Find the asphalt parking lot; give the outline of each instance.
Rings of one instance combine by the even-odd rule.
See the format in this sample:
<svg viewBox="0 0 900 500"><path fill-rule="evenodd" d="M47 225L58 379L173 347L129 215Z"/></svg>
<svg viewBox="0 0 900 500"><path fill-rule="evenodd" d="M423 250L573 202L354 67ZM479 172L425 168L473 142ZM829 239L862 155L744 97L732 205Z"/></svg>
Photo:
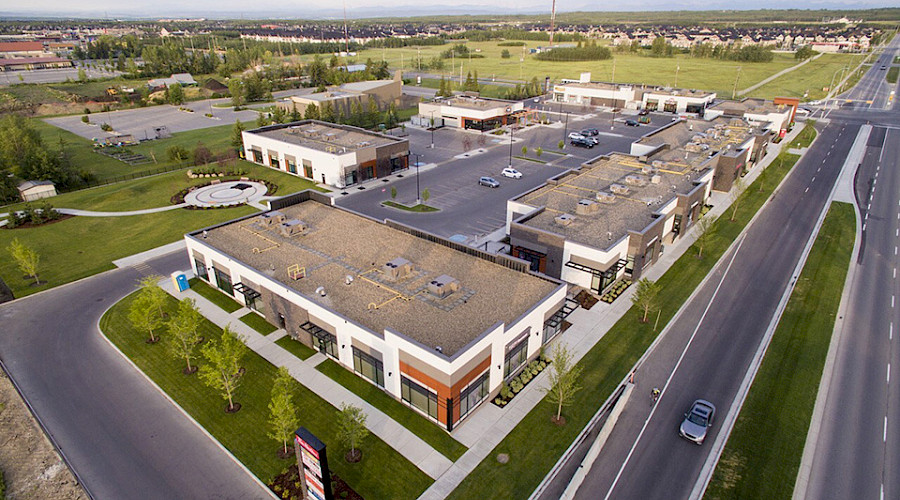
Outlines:
<svg viewBox="0 0 900 500"><path fill-rule="evenodd" d="M431 131L410 127L406 129L410 143L411 164L428 165L419 173L418 192L427 188L431 195L426 204L441 210L433 213L415 213L387 207L381 203L391 199L390 192L392 186L397 189L396 202L414 206L417 196L415 168L366 185L364 190L355 185L346 191L347 195L338 198L337 204L378 219L391 219L445 237L474 242L505 226L506 201L541 185L548 179L595 157L612 152L629 152L632 141L672 121L671 115L653 115L651 124L635 127L625 126L623 117L617 114L616 121L610 131L611 113L591 113L584 115L570 113L568 124L556 122L548 126L531 126L516 131L512 152L512 166L524 174L523 179L508 179L499 174L511 162L508 138L462 131L446 127L434 131L434 150L431 146ZM558 151L557 144L567 132L578 131L590 127L600 128L599 144L590 150L567 145L563 155L544 152L539 159L533 150L540 146L546 151ZM490 188L478 185L479 176L493 176L501 184L499 188ZM464 142L468 136L470 148L467 157L462 157L465 152ZM522 158L522 146L529 147L528 160Z"/></svg>

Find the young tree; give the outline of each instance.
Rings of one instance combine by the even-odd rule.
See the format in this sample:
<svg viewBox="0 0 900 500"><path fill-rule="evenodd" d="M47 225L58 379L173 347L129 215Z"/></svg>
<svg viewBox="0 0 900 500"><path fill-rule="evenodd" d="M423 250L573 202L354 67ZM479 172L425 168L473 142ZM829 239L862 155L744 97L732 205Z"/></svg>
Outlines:
<svg viewBox="0 0 900 500"><path fill-rule="evenodd" d="M274 110L272 116L274 123L284 123L286 116L284 109L276 105Z"/></svg>
<svg viewBox="0 0 900 500"><path fill-rule="evenodd" d="M228 82L228 86L229 92L231 96L232 104L234 110L238 110L244 103L244 92L243 85L242 81L238 78L233 78Z"/></svg>
<svg viewBox="0 0 900 500"><path fill-rule="evenodd" d="M292 110L290 114L290 118L291 122L295 122L299 121L303 118L299 112L295 104L292 106Z"/></svg>
<svg viewBox="0 0 900 500"><path fill-rule="evenodd" d="M396 186L392 186L390 191L392 200L395 199L396 199L397 194L397 190Z"/></svg>
<svg viewBox="0 0 900 500"><path fill-rule="evenodd" d="M269 118L267 113L261 112L257 115L256 126L259 128L264 127L270 124L271 122L270 118Z"/></svg>
<svg viewBox="0 0 900 500"><path fill-rule="evenodd" d="M227 412L234 413L240 409L240 405L234 403L233 398L234 393L239 386L244 373L239 366L247 348L242 338L232 331L226 326L223 330L222 336L218 342L209 341L201 347L201 351L207 363L200 366L199 372L202 379L209 387L220 391L222 397L228 401Z"/></svg>
<svg viewBox="0 0 900 500"><path fill-rule="evenodd" d="M187 375L197 372L197 367L191 365L192 359L196 358L196 351L200 336L198 330L203 318L192 299L186 298L179 302L177 314L168 322L168 330L172 337L168 345L169 351L174 357L185 360L187 366L183 373Z"/></svg>
<svg viewBox="0 0 900 500"><path fill-rule="evenodd" d="M367 417L361 408L355 406L342 403L339 418L339 437L342 443L350 449L345 458L350 462L358 462L361 458L361 450L358 449L360 442L368 435L369 431L365 426Z"/></svg>
<svg viewBox="0 0 900 500"><path fill-rule="evenodd" d="M293 379L286 367L282 366L278 370L271 393L271 400L268 406L270 413L269 423L271 430L269 437L282 443L283 447L281 454L285 458L288 454L288 444L291 440L294 432L299 426L299 419L297 415L297 409L292 400L292 396L290 391Z"/></svg>
<svg viewBox="0 0 900 500"><path fill-rule="evenodd" d="M184 100L184 92L182 86L177 84L172 84L174 85L167 86L165 93L166 100L169 104L178 105L183 104Z"/></svg>
<svg viewBox="0 0 900 500"><path fill-rule="evenodd" d="M697 233L696 244L698 248L698 258L702 258L703 250L715 236L715 232L718 226L715 225L716 219L709 215L698 218L695 224Z"/></svg>
<svg viewBox="0 0 900 500"><path fill-rule="evenodd" d="M35 279L35 285L39 285L40 281L38 277L38 268L40 260L39 254L33 249L29 247L15 238L7 248L12 257L16 262L20 270Z"/></svg>
<svg viewBox="0 0 900 500"><path fill-rule="evenodd" d="M421 195L423 202L427 203L430 197L430 189L426 188L422 190Z"/></svg>
<svg viewBox="0 0 900 500"><path fill-rule="evenodd" d="M154 343L158 340L153 332L162 325L162 319L157 310L152 298L147 294L141 291L137 296L130 306L128 316L129 320L135 328L149 332L149 336L148 343Z"/></svg>
<svg viewBox="0 0 900 500"><path fill-rule="evenodd" d="M527 155L528 149L528 147L526 146L522 146L522 154L523 156Z"/></svg>
<svg viewBox="0 0 900 500"><path fill-rule="evenodd" d="M159 275L150 275L139 280L139 287L141 294L149 297L148 302L158 313L161 320L164 316L164 312L163 307L168 296L167 292L160 287L159 283L163 278Z"/></svg>
<svg viewBox="0 0 900 500"><path fill-rule="evenodd" d="M549 387L545 389L550 402L557 404L557 413L553 420L558 424L564 424L565 420L561 415L562 407L570 404L573 396L580 388L578 381L582 368L573 363L573 354L569 352L566 344L558 343L554 346L551 356L549 379Z"/></svg>
<svg viewBox="0 0 900 500"><path fill-rule="evenodd" d="M319 106L310 104L308 104L304 111L304 119L319 119L320 115Z"/></svg>
<svg viewBox="0 0 900 500"><path fill-rule="evenodd" d="M736 217L736 213L739 207L741 200L741 195L744 189L744 181L742 177L738 176L734 181L729 195L731 199L732 204L731 206L732 210L731 214L730 221L734 221Z"/></svg>
<svg viewBox="0 0 900 500"><path fill-rule="evenodd" d="M657 306L657 299L661 289L657 283L646 278L637 281L635 293L632 295L631 299L634 304L643 309L643 315L640 321L646 324L649 311Z"/></svg>
<svg viewBox="0 0 900 500"><path fill-rule="evenodd" d="M243 125L237 118L232 129L231 141L231 145L236 149L240 150L243 146L243 141L242 132L246 129Z"/></svg>

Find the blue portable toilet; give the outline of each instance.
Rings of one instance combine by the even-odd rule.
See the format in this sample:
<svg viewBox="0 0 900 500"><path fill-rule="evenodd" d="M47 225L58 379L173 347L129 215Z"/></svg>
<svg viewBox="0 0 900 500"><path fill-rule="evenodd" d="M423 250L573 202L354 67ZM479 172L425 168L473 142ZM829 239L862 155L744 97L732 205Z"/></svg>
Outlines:
<svg viewBox="0 0 900 500"><path fill-rule="evenodd" d="M180 271L176 271L171 274L172 280L175 287L179 292L183 292L190 287L186 273Z"/></svg>

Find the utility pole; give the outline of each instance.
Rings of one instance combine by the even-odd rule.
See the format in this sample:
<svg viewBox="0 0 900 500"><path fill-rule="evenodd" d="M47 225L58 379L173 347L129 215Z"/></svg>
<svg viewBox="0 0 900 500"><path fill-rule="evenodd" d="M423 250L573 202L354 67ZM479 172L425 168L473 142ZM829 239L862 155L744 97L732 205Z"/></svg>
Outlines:
<svg viewBox="0 0 900 500"><path fill-rule="evenodd" d="M732 100L734 100L736 96L736 89L742 68L740 65L737 69L737 73L733 89Z"/></svg>
<svg viewBox="0 0 900 500"><path fill-rule="evenodd" d="M420 192L419 175L419 154L412 153L416 156L416 161L415 165L416 171L416 178L417 196L416 203L418 206L421 202Z"/></svg>
<svg viewBox="0 0 900 500"><path fill-rule="evenodd" d="M509 156L509 160L508 164L509 168L512 168L512 156L513 142L514 128L512 124L510 124L510 139Z"/></svg>
<svg viewBox="0 0 900 500"><path fill-rule="evenodd" d="M680 69L680 67L681 66L677 65L676 66L675 78L674 87L677 88L677 83L678 73Z"/></svg>

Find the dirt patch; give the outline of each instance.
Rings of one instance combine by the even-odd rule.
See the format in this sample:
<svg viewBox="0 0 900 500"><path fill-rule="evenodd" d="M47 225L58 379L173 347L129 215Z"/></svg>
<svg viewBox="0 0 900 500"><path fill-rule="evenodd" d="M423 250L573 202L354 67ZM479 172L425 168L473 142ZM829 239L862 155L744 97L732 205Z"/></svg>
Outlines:
<svg viewBox="0 0 900 500"><path fill-rule="evenodd" d="M0 370L0 429L4 429L0 436L0 465L6 484L6 498L11 500L18 499L46 498L69 500L87 500L87 496L39 427L5 373Z"/></svg>

